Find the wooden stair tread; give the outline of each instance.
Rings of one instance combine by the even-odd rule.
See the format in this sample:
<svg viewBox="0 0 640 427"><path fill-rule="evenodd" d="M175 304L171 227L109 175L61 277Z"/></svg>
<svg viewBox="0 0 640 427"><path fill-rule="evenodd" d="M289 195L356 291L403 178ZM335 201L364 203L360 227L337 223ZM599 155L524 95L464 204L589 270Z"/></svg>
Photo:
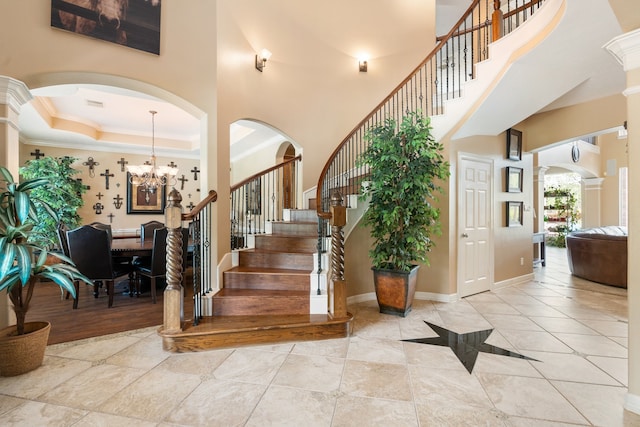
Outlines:
<svg viewBox="0 0 640 427"><path fill-rule="evenodd" d="M284 290L260 289L238 288L221 288L214 296L214 298L237 297L258 297L260 298L277 297L308 296L309 292L304 291Z"/></svg>
<svg viewBox="0 0 640 427"><path fill-rule="evenodd" d="M327 314L281 315L222 316L210 317L204 317L196 327L189 321L185 322L182 331L165 331L161 328L157 331L163 339L163 350L177 352L187 352L208 350L218 348L233 347L295 341L301 341L342 338L351 336L353 315L347 312L347 317L341 318L334 318Z"/></svg>
<svg viewBox="0 0 640 427"><path fill-rule="evenodd" d="M229 272L251 274L281 274L302 275L306 275L311 274L312 270L289 269L279 268L268 268L241 266L237 266L225 271L225 273Z"/></svg>
<svg viewBox="0 0 640 427"><path fill-rule="evenodd" d="M260 249L253 248L249 248L247 249L243 249L242 252L249 253L254 253L261 254L259 253L272 254L280 254L285 255L290 254L295 255L306 254L310 254L312 255L316 252L292 252L273 250L260 248Z"/></svg>

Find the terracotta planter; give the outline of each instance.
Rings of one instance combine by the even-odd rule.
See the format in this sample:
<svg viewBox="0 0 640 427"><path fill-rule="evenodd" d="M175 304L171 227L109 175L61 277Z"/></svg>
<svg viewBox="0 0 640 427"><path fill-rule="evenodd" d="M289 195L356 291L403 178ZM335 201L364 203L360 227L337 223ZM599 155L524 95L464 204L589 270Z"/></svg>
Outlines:
<svg viewBox="0 0 640 427"><path fill-rule="evenodd" d="M375 288L378 303L381 313L401 316L405 317L411 310L416 287L417 274L419 266L415 265L410 272L405 272L393 270L372 268Z"/></svg>
<svg viewBox="0 0 640 427"><path fill-rule="evenodd" d="M4 328L0 330L0 376L6 377L20 375L36 369L42 364L51 326L50 322L27 322L25 325L25 335L16 335L16 326L14 325Z"/></svg>

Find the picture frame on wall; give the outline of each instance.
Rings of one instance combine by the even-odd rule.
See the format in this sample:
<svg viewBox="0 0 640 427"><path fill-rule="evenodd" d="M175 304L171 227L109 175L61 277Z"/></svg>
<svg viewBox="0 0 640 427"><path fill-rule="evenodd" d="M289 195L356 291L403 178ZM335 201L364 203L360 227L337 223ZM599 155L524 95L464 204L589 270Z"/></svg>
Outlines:
<svg viewBox="0 0 640 427"><path fill-rule="evenodd" d="M166 186L164 185L160 187L153 193L147 192L144 186L132 183L130 173L127 173L127 214L164 214L166 198Z"/></svg>
<svg viewBox="0 0 640 427"><path fill-rule="evenodd" d="M506 217L507 227L517 227L523 225L523 202L513 201L506 201Z"/></svg>
<svg viewBox="0 0 640 427"><path fill-rule="evenodd" d="M518 161L522 159L522 132L511 128L507 130L506 148L507 158L510 160Z"/></svg>
<svg viewBox="0 0 640 427"><path fill-rule="evenodd" d="M506 192L516 193L518 192L522 192L523 188L523 169L516 167L506 167L505 179L506 185Z"/></svg>
<svg viewBox="0 0 640 427"><path fill-rule="evenodd" d="M102 3L109 3L109 7L100 7L100 2L84 0L51 0L51 26L57 28L90 37L159 55L160 47L161 0L102 0Z"/></svg>

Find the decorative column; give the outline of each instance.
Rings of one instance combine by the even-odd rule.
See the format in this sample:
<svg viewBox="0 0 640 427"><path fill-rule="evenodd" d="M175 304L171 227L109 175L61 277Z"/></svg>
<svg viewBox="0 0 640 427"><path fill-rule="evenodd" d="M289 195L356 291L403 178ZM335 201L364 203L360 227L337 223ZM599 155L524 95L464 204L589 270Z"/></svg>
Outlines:
<svg viewBox="0 0 640 427"><path fill-rule="evenodd" d="M535 216L534 219L534 233L540 232L544 231L544 189L545 173L550 168L543 166L534 167L533 176L533 203ZM535 154L537 160L537 153L536 155Z"/></svg>
<svg viewBox="0 0 640 427"><path fill-rule="evenodd" d="M179 192L174 187L170 192L167 199L167 206L165 209L165 225L168 231L167 235L166 266L166 279L167 285L164 292L164 311L163 332L168 333L180 331L183 319L183 307L182 270L183 251L182 244L183 240L182 233L182 208L181 204L182 198Z"/></svg>
<svg viewBox="0 0 640 427"><path fill-rule="evenodd" d="M331 301L330 314L335 318L342 318L347 317L346 288L346 282L344 278L344 235L343 228L346 224L346 208L343 204L343 198L340 192L336 190L332 193L330 211L332 216L330 224L331 226L331 278L330 301Z"/></svg>
<svg viewBox="0 0 640 427"><path fill-rule="evenodd" d="M0 164L8 169L14 177L18 178L19 164L19 132L18 121L22 106L28 102L33 98L26 85L22 82L9 77L0 75ZM0 329L16 322L15 317L11 308L6 292L0 292Z"/></svg>
<svg viewBox="0 0 640 427"><path fill-rule="evenodd" d="M628 392L626 396L624 405L625 409L640 414L640 288L634 285L640 281L640 265L637 261L640 257L640 196L640 140L640 28L612 39L605 47L614 56L623 67L627 76L627 87L623 92L627 99L628 183L628 216L629 220L628 253L628 312L629 322L628 341Z"/></svg>
<svg viewBox="0 0 640 427"><path fill-rule="evenodd" d="M582 201L581 206L581 216L582 228L589 228L601 226L601 191L604 178L583 178L581 181L581 197Z"/></svg>

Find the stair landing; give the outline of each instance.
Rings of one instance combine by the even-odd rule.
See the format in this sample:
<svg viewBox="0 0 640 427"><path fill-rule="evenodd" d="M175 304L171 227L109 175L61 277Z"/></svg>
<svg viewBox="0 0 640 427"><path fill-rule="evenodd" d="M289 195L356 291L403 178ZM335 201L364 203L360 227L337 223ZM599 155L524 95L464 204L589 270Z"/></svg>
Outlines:
<svg viewBox="0 0 640 427"><path fill-rule="evenodd" d="M226 316L204 317L196 327L189 321L183 326L183 330L172 333L163 331L162 326L158 332L163 339L163 349L172 352L185 352L202 351L221 348L298 341L304 341L343 338L351 336L353 315L349 313L343 318L333 318L327 314L283 315L259 316Z"/></svg>

